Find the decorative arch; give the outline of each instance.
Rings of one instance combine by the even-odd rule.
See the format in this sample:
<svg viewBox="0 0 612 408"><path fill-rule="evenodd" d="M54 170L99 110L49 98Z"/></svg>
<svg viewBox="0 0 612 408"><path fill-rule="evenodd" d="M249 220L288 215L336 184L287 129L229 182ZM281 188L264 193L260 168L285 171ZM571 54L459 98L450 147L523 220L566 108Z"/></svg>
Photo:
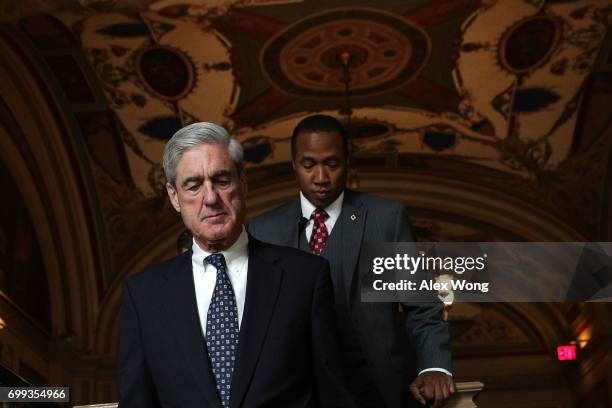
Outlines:
<svg viewBox="0 0 612 408"><path fill-rule="evenodd" d="M104 234L97 211L95 191L90 182L86 156L73 132L69 119L63 114L52 85L44 81L36 64L22 50L22 46L5 26L0 31L0 110L0 158L9 170L27 204L34 224L48 276L52 311L52 336L68 340L75 350L92 350L98 301L102 287L99 279L103 254L101 240Z"/></svg>

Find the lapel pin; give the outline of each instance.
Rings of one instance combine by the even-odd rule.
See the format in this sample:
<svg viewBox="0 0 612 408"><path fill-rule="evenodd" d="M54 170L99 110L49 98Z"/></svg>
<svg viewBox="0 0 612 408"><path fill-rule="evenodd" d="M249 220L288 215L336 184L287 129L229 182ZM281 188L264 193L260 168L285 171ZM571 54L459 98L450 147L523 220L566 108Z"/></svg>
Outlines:
<svg viewBox="0 0 612 408"><path fill-rule="evenodd" d="M357 217L355 214L352 214L350 217L351 220L354 221L358 218Z"/></svg>

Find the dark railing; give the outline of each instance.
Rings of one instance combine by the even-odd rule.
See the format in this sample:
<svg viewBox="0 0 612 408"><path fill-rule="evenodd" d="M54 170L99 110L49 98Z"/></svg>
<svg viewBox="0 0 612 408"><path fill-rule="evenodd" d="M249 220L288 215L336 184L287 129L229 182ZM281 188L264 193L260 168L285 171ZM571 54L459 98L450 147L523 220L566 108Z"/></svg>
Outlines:
<svg viewBox="0 0 612 408"><path fill-rule="evenodd" d="M476 401L475 403L476 398L483 388L484 385L480 382L475 381L473 382L460 382L456 384L457 393L452 396L443 408L477 408ZM114 402L112 403L99 404L76 406L72 408L117 408L118 404Z"/></svg>

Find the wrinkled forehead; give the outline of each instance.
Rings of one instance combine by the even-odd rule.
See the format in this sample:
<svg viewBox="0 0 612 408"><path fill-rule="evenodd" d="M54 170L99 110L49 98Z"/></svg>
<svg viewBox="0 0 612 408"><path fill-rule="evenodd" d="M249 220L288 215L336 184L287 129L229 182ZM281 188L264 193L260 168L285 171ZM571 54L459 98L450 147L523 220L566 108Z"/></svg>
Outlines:
<svg viewBox="0 0 612 408"><path fill-rule="evenodd" d="M229 153L227 146L220 144L211 144L203 143L191 147L183 152L179 160L177 167L177 175L179 178L189 176L195 173L205 176L211 176L220 172L228 172L232 175L238 175L238 170Z"/></svg>

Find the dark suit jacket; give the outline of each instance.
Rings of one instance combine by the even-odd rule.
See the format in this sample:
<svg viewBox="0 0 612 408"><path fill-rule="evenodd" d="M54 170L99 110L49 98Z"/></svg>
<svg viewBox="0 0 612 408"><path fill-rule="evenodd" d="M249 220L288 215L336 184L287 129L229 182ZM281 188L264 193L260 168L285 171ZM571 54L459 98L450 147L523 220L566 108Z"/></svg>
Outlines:
<svg viewBox="0 0 612 408"><path fill-rule="evenodd" d="M336 338L333 296L328 263L321 259L294 249L277 247L250 238L246 298L240 331L239 350L232 380L230 407L341 407L350 405L344 388ZM221 407L211 369L197 309L190 251L127 279L124 288L120 333L120 350L118 366L118 384L121 408L148 407Z"/></svg>
<svg viewBox="0 0 612 408"><path fill-rule="evenodd" d="M359 335L359 341L372 366L372 373L380 392L388 407L399 408L409 404L409 382L423 369L436 367L451 370L450 338L447 323L442 320L443 304L415 305L403 304L403 315L399 310L398 303L360 303L360 279L357 266L361 245L365 242L413 242L414 238L408 214L401 203L346 189L341 213L329 237L339 232L343 235L335 240L337 246L324 249L322 256L330 261L334 286L341 284L345 286L350 313ZM279 245L298 247L299 234L304 234L300 222L302 216L300 202L298 198L253 219L249 226L250 233L258 239Z"/></svg>

